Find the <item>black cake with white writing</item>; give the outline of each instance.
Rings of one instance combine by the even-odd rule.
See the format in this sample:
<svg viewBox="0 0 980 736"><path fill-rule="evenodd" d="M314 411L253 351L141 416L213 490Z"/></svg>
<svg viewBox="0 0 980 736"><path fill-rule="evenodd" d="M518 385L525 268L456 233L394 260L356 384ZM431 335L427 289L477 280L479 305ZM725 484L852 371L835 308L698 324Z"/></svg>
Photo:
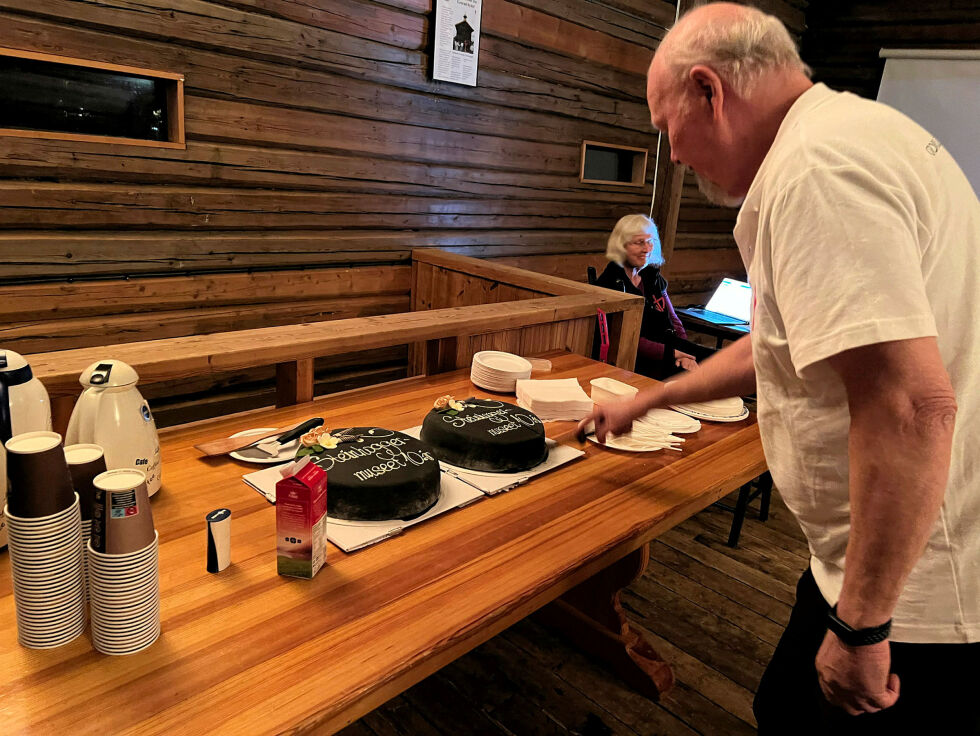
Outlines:
<svg viewBox="0 0 980 736"><path fill-rule="evenodd" d="M495 472L516 472L531 469L544 461L548 455L543 424L534 413L512 404L493 400L470 398L450 405L430 411L425 417L421 432L421 440L431 447L435 455L442 461L464 469Z"/></svg>
<svg viewBox="0 0 980 736"><path fill-rule="evenodd" d="M375 521L413 518L429 510L439 499L440 469L431 447L400 432L374 427L355 427L330 431L333 437L342 441L335 448L319 450L312 455L313 461L327 472L328 516L344 520Z"/></svg>

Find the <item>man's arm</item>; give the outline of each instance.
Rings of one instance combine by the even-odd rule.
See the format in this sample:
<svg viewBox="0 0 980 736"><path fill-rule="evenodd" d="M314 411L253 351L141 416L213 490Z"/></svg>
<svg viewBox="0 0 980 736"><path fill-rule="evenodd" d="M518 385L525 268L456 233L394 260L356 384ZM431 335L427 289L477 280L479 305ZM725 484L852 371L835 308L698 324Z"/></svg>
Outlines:
<svg viewBox="0 0 980 736"><path fill-rule="evenodd" d="M846 552L844 582L837 609L838 617L854 629L876 626L889 620L906 580L926 545L942 504L949 469L956 405L953 390L941 359L935 338L929 337L876 344L851 350L830 358L828 362L844 381L850 413L849 452L850 534ZM850 649L829 632L816 661L821 683L827 698L853 713L889 707L897 697L897 683L888 680L888 642Z"/></svg>
<svg viewBox="0 0 980 736"><path fill-rule="evenodd" d="M727 346L704 361L696 371L686 372L655 387L641 392L632 401L595 407L592 415L579 424L581 433L587 424L594 420L597 438L604 443L607 433L624 434L630 430L634 418L644 415L650 409L673 404L686 403L747 394L755 392L755 373L752 356L751 336L748 335Z"/></svg>

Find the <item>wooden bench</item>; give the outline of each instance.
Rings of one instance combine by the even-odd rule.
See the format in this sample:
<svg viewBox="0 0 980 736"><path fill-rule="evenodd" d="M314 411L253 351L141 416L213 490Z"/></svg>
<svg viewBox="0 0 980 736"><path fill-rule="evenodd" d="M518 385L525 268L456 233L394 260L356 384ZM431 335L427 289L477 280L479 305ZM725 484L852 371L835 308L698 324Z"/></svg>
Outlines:
<svg viewBox="0 0 980 736"><path fill-rule="evenodd" d="M596 309L600 308L609 314L611 346L610 362L627 369L633 366L642 312L642 298L480 260L433 251L413 251L410 305L414 311L178 337L31 354L28 360L51 394L56 427L64 427L80 388L77 379L82 370L95 361L111 357L131 364L141 376L141 386L156 384L178 387L183 381L198 380L261 366L276 366L276 404L282 406L312 400L314 393L314 359L408 344L412 374L435 373L468 365L474 353L483 349L498 349L527 354L562 348L588 356L591 347Z"/></svg>
<svg viewBox="0 0 980 736"><path fill-rule="evenodd" d="M485 280L458 304L484 303L577 293L564 279L503 266L502 259L487 261L456 256L433 249L415 249L408 262L268 271L205 274L180 272L167 276L122 277L113 263L106 263L106 278L97 278L90 263L81 264L78 280L63 280L68 271L57 270L49 277L63 279L55 282L4 283L4 279L25 277L11 266L0 266L0 346L28 354L101 347L95 360L108 357L105 347L177 338L404 313L410 310L457 305L449 296L458 291L459 281L449 281L475 269L517 274L500 281ZM271 363L147 384L144 380L143 391L163 426L276 403L276 369ZM404 343L378 348L348 351L313 360L314 389L320 395L404 377L418 370L409 364L409 348ZM557 260L550 256L515 259L557 273L583 273L585 255ZM440 270L441 277L426 288L442 302L426 305L414 283L418 262ZM447 287L441 295L432 290L435 283ZM524 287L510 283L517 278Z"/></svg>

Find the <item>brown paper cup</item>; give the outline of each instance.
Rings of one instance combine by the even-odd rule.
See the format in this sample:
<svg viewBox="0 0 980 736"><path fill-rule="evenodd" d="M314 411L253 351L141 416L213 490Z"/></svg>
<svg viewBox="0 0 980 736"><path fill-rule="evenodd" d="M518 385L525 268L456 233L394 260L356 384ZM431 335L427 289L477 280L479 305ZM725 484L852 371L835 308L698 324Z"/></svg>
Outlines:
<svg viewBox="0 0 980 736"><path fill-rule="evenodd" d="M74 503L74 492L68 467L62 447L62 436L54 432L39 431L15 435L5 443L8 476L7 505L12 515L27 519L53 515L66 509Z"/></svg>
<svg viewBox="0 0 980 736"><path fill-rule="evenodd" d="M126 554L144 549L155 540L155 530L147 491L145 474L141 470L127 468L103 472L94 478L95 495L91 541L92 547L95 551L108 554Z"/></svg>
<svg viewBox="0 0 980 736"><path fill-rule="evenodd" d="M103 448L95 444L76 444L63 448L75 491L79 496L82 521L92 520L93 516L93 508L96 490L92 482L96 476L107 470Z"/></svg>

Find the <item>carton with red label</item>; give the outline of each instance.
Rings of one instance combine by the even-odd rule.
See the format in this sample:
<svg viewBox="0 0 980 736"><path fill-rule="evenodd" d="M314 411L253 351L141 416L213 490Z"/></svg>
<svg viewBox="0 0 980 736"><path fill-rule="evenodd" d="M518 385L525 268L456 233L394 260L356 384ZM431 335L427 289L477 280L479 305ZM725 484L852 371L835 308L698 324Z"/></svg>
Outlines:
<svg viewBox="0 0 980 736"><path fill-rule="evenodd" d="M327 473L306 457L286 467L282 472L284 477L276 483L277 571L281 575L305 578L313 578L326 561Z"/></svg>

